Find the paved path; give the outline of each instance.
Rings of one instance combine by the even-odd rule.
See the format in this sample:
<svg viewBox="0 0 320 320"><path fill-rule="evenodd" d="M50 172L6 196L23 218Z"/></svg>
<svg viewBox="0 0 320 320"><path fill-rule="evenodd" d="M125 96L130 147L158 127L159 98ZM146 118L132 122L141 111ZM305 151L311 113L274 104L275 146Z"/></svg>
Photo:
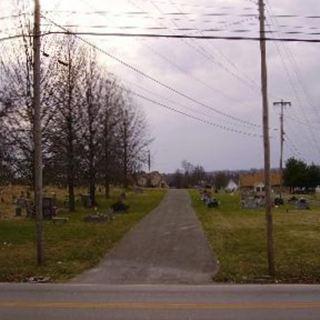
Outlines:
<svg viewBox="0 0 320 320"><path fill-rule="evenodd" d="M320 320L320 286L262 285L244 285L240 286L224 285L198 285L194 286L186 285L124 285L70 284L56 285L0 284L0 320L96 320L234 320Z"/></svg>
<svg viewBox="0 0 320 320"><path fill-rule="evenodd" d="M105 257L101 264L76 278L72 282L79 283L120 284L203 284L212 282L212 277L217 271L217 263L212 254L199 222L191 206L191 202L188 193L184 190L169 190L164 199L156 209L147 216L123 238L121 242Z"/></svg>

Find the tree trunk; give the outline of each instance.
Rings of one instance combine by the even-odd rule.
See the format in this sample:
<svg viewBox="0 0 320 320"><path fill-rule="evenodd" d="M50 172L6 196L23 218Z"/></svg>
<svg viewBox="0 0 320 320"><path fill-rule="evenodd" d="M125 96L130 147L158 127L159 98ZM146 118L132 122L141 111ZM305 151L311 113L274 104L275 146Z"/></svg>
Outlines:
<svg viewBox="0 0 320 320"><path fill-rule="evenodd" d="M96 191L95 178L93 175L91 178L90 176L89 190L89 194L91 202L91 205L94 206L96 205L95 192Z"/></svg>
<svg viewBox="0 0 320 320"><path fill-rule="evenodd" d="M91 205L94 206L96 205L95 193L96 189L96 177L94 159L94 151L93 149L94 147L92 139L92 136L90 136L89 149L90 147L89 154L89 194L91 202Z"/></svg>
<svg viewBox="0 0 320 320"><path fill-rule="evenodd" d="M91 90L89 94L88 92L88 102L89 102L88 107L88 111L89 133L89 194L92 206L96 205L95 193L96 187L96 180L95 159L95 152L94 147L95 149L94 141L93 116L92 111L93 113L92 106L90 98L91 100Z"/></svg>
<svg viewBox="0 0 320 320"><path fill-rule="evenodd" d="M74 172L74 161L73 148L72 128L70 124L69 122L68 143L68 171L67 175L68 189L68 204L70 213L75 211L75 204L74 185L74 179L75 181Z"/></svg>
<svg viewBox="0 0 320 320"><path fill-rule="evenodd" d="M68 51L68 115L67 119L68 141L68 148L67 152L68 162L68 170L67 174L68 186L68 204L70 213L75 211L75 202L74 187L75 183L74 162L74 144L73 125L74 127L73 120L73 112L72 108L73 88L71 82L72 81L71 76L72 62L70 48Z"/></svg>
<svg viewBox="0 0 320 320"><path fill-rule="evenodd" d="M70 174L68 174L68 205L70 213L75 211L75 203L74 186L74 182L73 173L70 172Z"/></svg>
<svg viewBox="0 0 320 320"><path fill-rule="evenodd" d="M110 183L108 174L106 174L105 177L105 198L108 199L110 198Z"/></svg>
<svg viewBox="0 0 320 320"><path fill-rule="evenodd" d="M127 121L128 113L129 112L125 111L124 128L124 151L123 166L124 184L124 188L127 189L128 187L128 132L127 132L128 130L127 125L128 127Z"/></svg>
<svg viewBox="0 0 320 320"><path fill-rule="evenodd" d="M110 167L110 163L109 165L110 160L109 149L110 149L109 142L110 137L109 132L109 117L107 113L105 117L104 132L104 140L105 138L104 149L105 156L104 163L105 171L104 175L105 185L105 198L108 199L110 198L110 177L109 173Z"/></svg>

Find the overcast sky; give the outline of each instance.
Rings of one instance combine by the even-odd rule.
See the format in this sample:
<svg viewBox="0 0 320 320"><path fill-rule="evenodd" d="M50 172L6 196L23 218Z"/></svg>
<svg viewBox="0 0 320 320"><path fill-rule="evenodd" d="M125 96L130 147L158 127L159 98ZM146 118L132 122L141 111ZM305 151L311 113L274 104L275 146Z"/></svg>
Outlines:
<svg viewBox="0 0 320 320"><path fill-rule="evenodd" d="M135 98L138 105L146 111L151 136L155 138L151 148L153 162L152 169L172 173L185 159L195 164L201 164L208 170L259 168L263 166L261 93L259 88L260 76L260 55L258 42L213 40L145 39L97 37L86 37L89 41L147 74L199 102L195 103L147 79L103 54L99 56L105 68L119 77L123 84L140 94L201 119L206 123L194 120L151 103ZM78 25L77 31L116 32L137 32L170 34L179 33L201 35L236 35L257 36L258 25L256 1L244 0L203 1L199 0L119 0L115 1L87 0L42 0L42 9L47 16L62 25ZM319 138L320 118L319 102L320 94L318 77L320 73L319 61L320 44L294 43L268 43L268 61L270 112L270 128L272 151L272 165L277 168L279 160L279 109L272 105L273 101L284 99L292 102L292 107L286 110L286 136L285 157L299 156L319 164L320 148ZM306 35L301 33L320 33L320 19L307 17L320 15L320 4L318 0L269 0L267 27L272 37L320 38L320 35ZM1 0L1 15L5 16L11 0ZM15 33L4 29L8 20L0 20L2 35ZM295 15L290 17L270 18L270 14L277 15ZM221 31L207 31L217 28Z"/></svg>

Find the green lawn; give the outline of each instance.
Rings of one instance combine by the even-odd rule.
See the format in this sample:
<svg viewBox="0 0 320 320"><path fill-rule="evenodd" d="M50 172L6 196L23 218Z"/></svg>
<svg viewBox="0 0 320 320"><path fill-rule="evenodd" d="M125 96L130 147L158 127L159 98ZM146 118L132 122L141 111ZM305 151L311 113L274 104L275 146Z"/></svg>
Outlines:
<svg viewBox="0 0 320 320"><path fill-rule="evenodd" d="M265 216L263 210L241 210L239 205L240 201L239 196L223 194L216 196L221 203L220 209L208 209L201 201L198 191L190 191L193 205L207 235L210 244L220 263L220 270L213 280L219 282L225 282L248 283L261 281L267 274ZM287 207L274 209L274 232L276 263L276 278L278 282L289 283L320 283L320 209L318 208L307 211L290 210L286 212Z"/></svg>
<svg viewBox="0 0 320 320"><path fill-rule="evenodd" d="M129 230L148 213L159 204L165 194L165 190L147 190L143 193L138 193L128 192L127 202L130 206L129 213L117 216L112 222L105 224L93 224L83 222L83 217L93 211L82 209L72 214L63 213L60 215L69 217L69 221L63 225L55 225L49 221L44 222L45 236L45 251L46 261L44 267L37 267L35 261L35 222L27 219L13 219L0 221L0 281L21 281L27 277L34 276L49 276L54 281L64 281L97 264L107 251L111 249L115 243L119 241L128 230ZM102 196L98 196L99 210L102 211L115 201L117 194L113 194L112 199L107 201Z"/></svg>

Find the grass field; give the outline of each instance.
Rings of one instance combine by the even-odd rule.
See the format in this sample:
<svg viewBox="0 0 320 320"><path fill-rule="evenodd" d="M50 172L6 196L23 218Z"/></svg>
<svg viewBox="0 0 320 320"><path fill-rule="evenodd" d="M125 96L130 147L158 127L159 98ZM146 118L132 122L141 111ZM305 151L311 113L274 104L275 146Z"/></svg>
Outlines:
<svg viewBox="0 0 320 320"><path fill-rule="evenodd" d="M35 221L24 218L0 220L0 281L22 281L26 278L33 276L48 276L54 281L64 281L97 264L107 251L111 249L123 236L132 227L149 212L158 205L165 194L165 190L147 190L142 193L127 192L127 202L130 206L128 214L119 215L111 222L104 224L83 223L83 217L93 210L81 209L71 215L66 212L59 213L63 216L69 217L69 221L62 225L56 225L49 221L44 222L45 236L45 249L46 261L44 267L37 267L35 261ZM99 210L103 212L117 197L119 193L113 193L111 200L105 200L102 196L98 196Z"/></svg>
<svg viewBox="0 0 320 320"><path fill-rule="evenodd" d="M218 282L229 282L242 283L263 282L267 273L265 216L263 210L241 210L239 196L226 194L216 195L221 204L219 209L207 209L201 200L197 190L190 191L193 205L207 235L210 244L220 263L220 269L214 280ZM286 212L289 207L274 208L274 232L276 263L276 281L280 283L320 283L320 257L319 253L320 243L320 208L304 211L290 210Z"/></svg>

